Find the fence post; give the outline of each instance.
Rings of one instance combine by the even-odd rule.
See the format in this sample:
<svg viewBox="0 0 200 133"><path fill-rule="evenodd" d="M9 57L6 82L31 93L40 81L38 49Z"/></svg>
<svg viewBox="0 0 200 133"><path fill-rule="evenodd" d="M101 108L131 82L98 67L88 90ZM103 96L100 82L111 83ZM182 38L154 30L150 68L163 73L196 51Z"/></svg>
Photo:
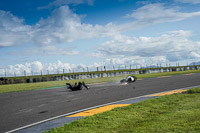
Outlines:
<svg viewBox="0 0 200 133"><path fill-rule="evenodd" d="M26 76L26 71L24 71L24 76Z"/></svg>

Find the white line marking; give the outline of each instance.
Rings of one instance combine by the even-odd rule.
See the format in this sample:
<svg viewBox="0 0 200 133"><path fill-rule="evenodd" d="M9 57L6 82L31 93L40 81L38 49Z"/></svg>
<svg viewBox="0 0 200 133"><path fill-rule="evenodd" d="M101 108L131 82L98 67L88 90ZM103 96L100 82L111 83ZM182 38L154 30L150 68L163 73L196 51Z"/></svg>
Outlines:
<svg viewBox="0 0 200 133"><path fill-rule="evenodd" d="M143 97L147 97L148 95L159 94L157 93L152 93L154 94L149 94L142 96L131 98L118 101L105 104L99 105L84 109L68 113L54 117L44 120L31 124L15 129L4 133L10 133L18 131L26 128L40 124L48 121L56 119L70 115L74 114L88 110L104 106L117 103L120 102L128 101L130 100L137 99ZM188 87L177 89L174 90L189 89L199 87L200 87L200 85L196 86ZM169 91L165 91L163 92L158 92L160 93L169 92ZM169 90L171 91L173 90Z"/></svg>

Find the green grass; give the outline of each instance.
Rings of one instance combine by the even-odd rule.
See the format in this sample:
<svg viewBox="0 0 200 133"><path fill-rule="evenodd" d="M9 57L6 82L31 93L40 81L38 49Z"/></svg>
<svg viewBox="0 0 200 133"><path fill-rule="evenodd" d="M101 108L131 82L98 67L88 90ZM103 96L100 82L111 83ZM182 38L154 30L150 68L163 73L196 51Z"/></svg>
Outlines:
<svg viewBox="0 0 200 133"><path fill-rule="evenodd" d="M177 94L169 95L143 101L142 102L133 104L129 106L118 108L113 109L113 110L87 117L62 126L51 130L45 133L199 133L200 131L200 88L195 88L181 94Z"/></svg>
<svg viewBox="0 0 200 133"><path fill-rule="evenodd" d="M25 91L38 89L54 87L63 86L65 86L66 82L68 82L74 84L74 83L79 81L83 81L87 84L98 83L107 82L116 81L121 79L127 76L119 76L117 77L113 77L101 78L89 79L73 80L55 81L44 82L30 83L14 84L4 85L0 85L0 93L14 92L19 91ZM190 70L188 71L170 72L157 73L149 74L144 74L136 75L136 77L140 79L143 78L159 77L162 76L168 76L182 74L195 73L199 73L200 71L200 70Z"/></svg>

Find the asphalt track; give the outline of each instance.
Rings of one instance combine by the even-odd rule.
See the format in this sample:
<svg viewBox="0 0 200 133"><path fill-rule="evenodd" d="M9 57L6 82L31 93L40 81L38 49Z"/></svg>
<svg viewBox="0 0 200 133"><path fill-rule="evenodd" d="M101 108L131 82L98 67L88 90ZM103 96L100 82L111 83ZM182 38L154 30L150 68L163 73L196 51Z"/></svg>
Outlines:
<svg viewBox="0 0 200 133"><path fill-rule="evenodd" d="M27 91L22 92L8 93L0 94L0 132L4 132L8 131L24 126L43 120L64 114L91 107L121 100L155 93L177 89L193 86L197 86L200 85L200 73L195 74L183 75L178 75L169 77L151 78L136 81L133 85L121 85L117 82L108 83L104 84L100 84L90 85L91 90L72 91L66 89L65 87L59 88L41 90Z"/></svg>

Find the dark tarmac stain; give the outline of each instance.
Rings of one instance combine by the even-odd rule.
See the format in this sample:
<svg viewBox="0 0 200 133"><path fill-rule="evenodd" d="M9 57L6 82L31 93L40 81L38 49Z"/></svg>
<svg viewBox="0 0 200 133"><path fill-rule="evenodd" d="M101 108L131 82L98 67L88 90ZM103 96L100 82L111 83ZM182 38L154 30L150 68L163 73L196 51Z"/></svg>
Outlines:
<svg viewBox="0 0 200 133"><path fill-rule="evenodd" d="M42 111L40 112L38 113L40 114L47 113L49 111Z"/></svg>

